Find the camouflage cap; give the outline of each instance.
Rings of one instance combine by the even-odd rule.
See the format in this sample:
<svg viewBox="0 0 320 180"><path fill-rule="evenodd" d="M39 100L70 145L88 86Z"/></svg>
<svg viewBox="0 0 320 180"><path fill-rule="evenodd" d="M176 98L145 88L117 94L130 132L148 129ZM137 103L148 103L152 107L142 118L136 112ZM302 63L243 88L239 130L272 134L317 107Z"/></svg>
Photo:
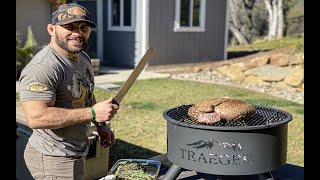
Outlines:
<svg viewBox="0 0 320 180"><path fill-rule="evenodd" d="M84 7L78 4L74 3L70 3L68 4L64 4L59 6L57 10L52 14L52 24L56 24L61 25L67 24L73 22L80 21L84 21L89 23L91 27L96 27L96 24L91 21L90 20L90 15L88 10Z"/></svg>

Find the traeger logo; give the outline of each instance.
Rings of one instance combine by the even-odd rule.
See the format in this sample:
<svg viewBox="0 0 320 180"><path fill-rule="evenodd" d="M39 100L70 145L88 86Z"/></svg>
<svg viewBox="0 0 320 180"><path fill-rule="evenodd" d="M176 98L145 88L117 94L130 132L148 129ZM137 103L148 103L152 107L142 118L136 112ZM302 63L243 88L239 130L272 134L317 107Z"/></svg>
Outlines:
<svg viewBox="0 0 320 180"><path fill-rule="evenodd" d="M212 139L208 141L206 141L208 142L201 140L188 144L186 144L187 148L180 148L181 152L181 158L191 161L196 161L201 163L217 165L249 165L253 164L251 160L252 160L252 156L249 154L241 154L242 147L241 144L236 142L236 140L235 140L231 143L226 142L222 142L222 143ZM200 152L201 149L202 151L207 149L209 151L215 147L216 148L222 148L226 150L226 154L206 153ZM190 151L189 148L194 148Z"/></svg>

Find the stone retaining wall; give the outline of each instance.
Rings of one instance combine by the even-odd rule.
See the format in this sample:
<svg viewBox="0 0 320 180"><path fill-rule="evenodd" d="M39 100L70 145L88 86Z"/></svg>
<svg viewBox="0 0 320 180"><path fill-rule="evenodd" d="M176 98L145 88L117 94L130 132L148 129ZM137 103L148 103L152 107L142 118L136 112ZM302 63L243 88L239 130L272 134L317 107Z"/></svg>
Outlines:
<svg viewBox="0 0 320 180"><path fill-rule="evenodd" d="M289 54L277 53L277 54L257 56L249 61L232 63L227 61L221 64L216 70L218 72L225 76L226 76L239 83L242 83L250 85L258 85L282 89L290 89L300 91L304 91L304 54Z"/></svg>

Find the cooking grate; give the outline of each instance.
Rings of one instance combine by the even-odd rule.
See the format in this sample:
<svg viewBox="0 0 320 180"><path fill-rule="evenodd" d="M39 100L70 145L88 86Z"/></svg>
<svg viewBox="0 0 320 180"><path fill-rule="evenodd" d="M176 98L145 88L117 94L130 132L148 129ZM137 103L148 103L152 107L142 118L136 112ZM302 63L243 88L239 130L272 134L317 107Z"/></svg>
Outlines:
<svg viewBox="0 0 320 180"><path fill-rule="evenodd" d="M205 123L199 123L196 119L192 117L187 115L188 109L193 105L182 105L167 112L168 116L173 119L187 124L196 125L217 126L221 126L226 127L224 126L235 127L257 126L264 125L269 125L291 120L291 115L288 113L274 108L259 106L254 106L256 109L256 114L254 115L249 119L245 121L244 120L232 121L228 121L222 120L218 122L208 125Z"/></svg>

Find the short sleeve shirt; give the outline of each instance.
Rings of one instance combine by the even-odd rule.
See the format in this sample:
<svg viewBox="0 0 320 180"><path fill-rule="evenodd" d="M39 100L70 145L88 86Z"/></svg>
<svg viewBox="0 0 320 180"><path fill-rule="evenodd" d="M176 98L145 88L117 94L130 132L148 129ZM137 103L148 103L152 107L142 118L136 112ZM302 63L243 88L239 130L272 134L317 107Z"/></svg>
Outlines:
<svg viewBox="0 0 320 180"><path fill-rule="evenodd" d="M92 105L93 100L94 80L94 76L89 57L83 52L81 52L79 58L74 58L68 57L56 51L49 45L40 50L36 55L27 65L22 71L19 81L20 95L20 101L46 100L55 102L54 106L69 109L88 107ZM88 139L91 122L88 122L57 129L34 129L29 141L32 146L40 152L46 155L59 156L84 156L88 153L89 141Z"/></svg>

